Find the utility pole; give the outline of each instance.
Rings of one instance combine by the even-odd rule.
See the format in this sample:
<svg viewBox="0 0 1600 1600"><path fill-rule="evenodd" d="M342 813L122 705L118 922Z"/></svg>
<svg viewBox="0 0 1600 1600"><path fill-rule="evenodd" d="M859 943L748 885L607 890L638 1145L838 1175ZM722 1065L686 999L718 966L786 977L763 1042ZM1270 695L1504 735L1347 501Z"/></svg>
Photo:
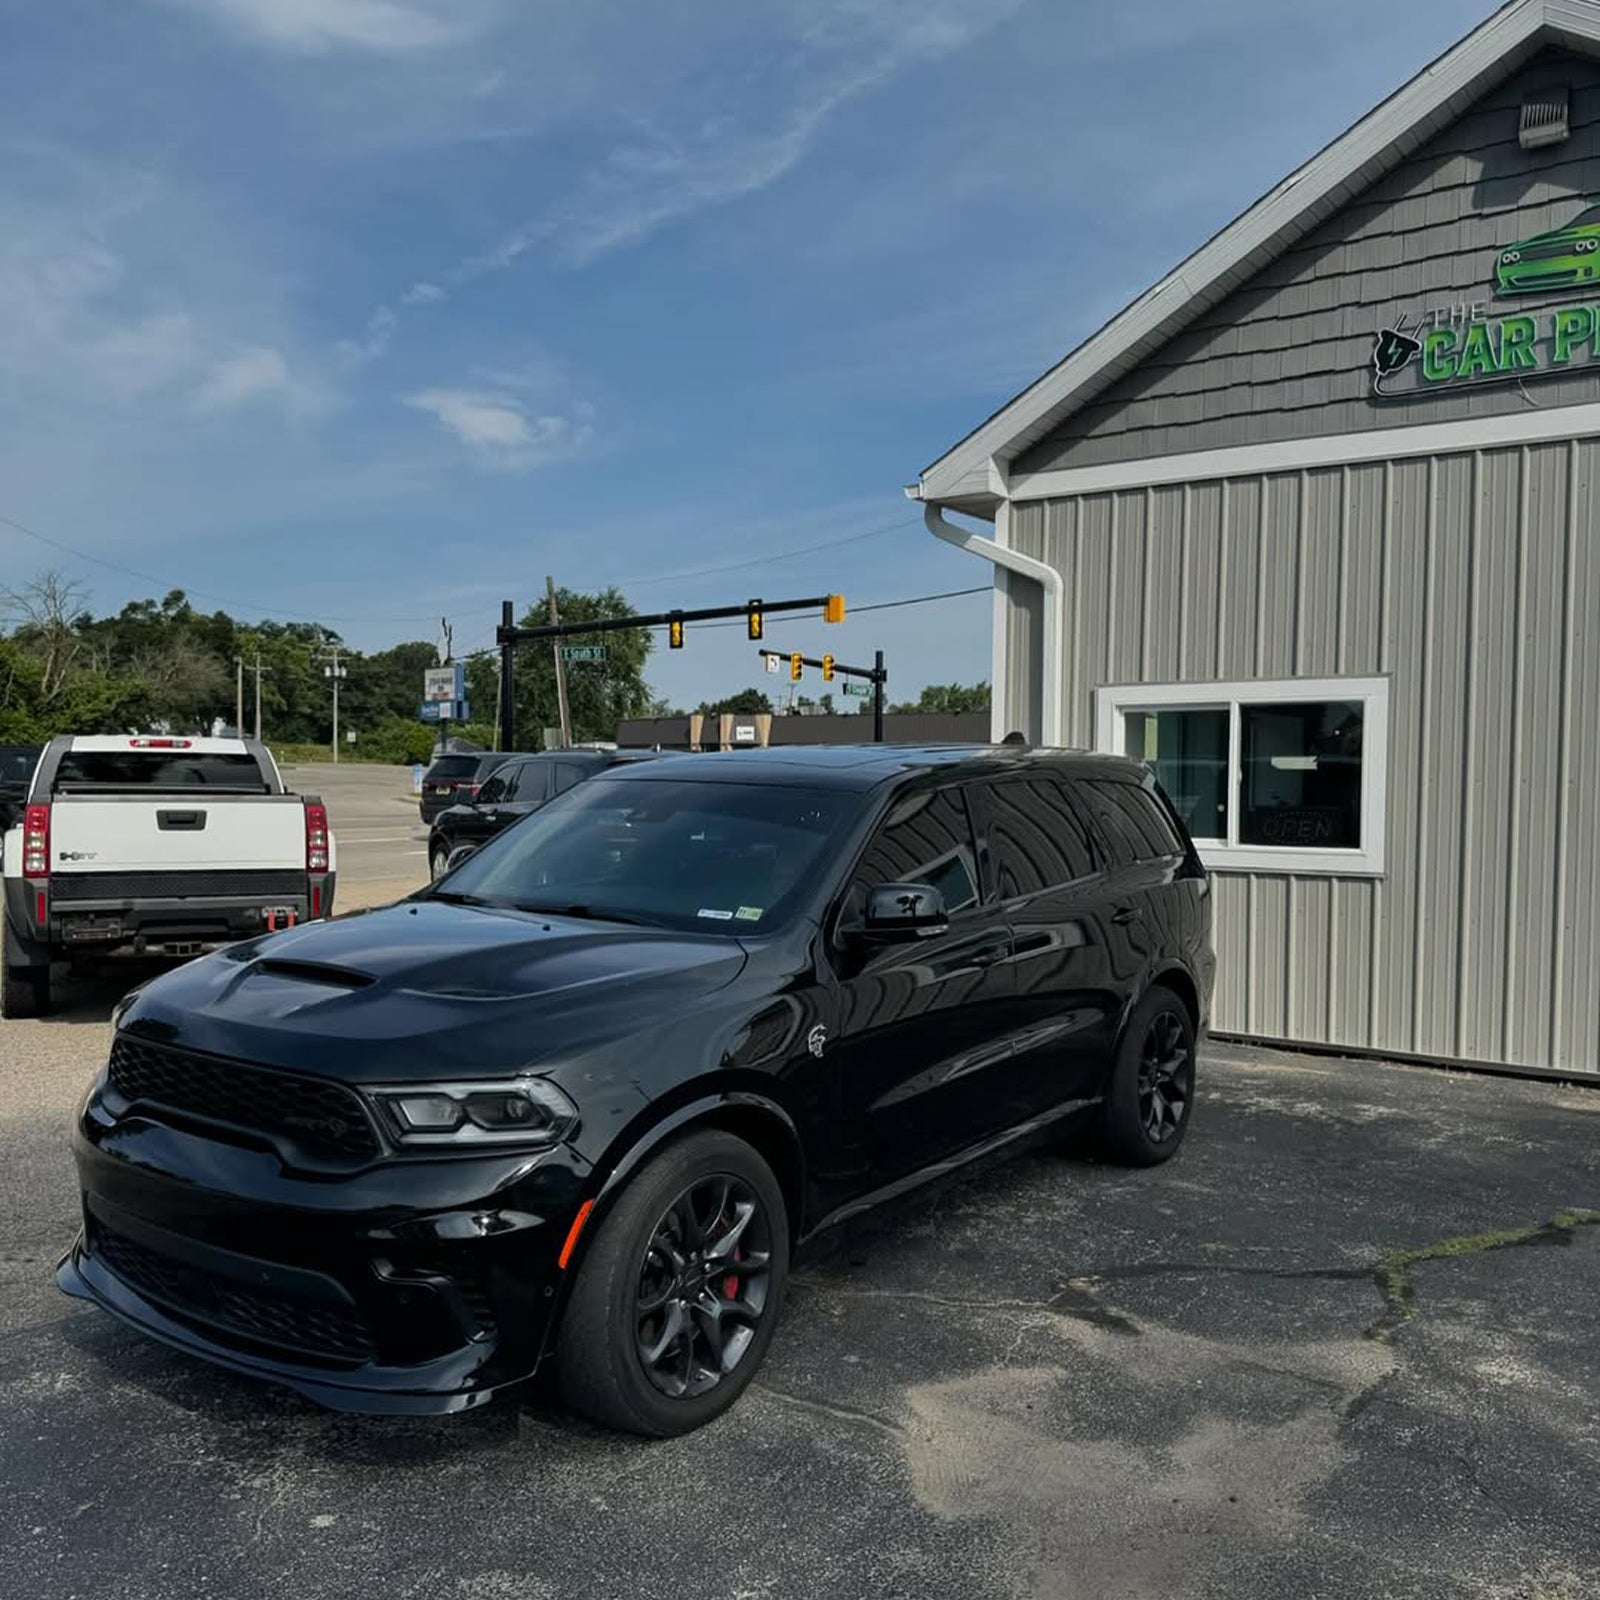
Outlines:
<svg viewBox="0 0 1600 1600"><path fill-rule="evenodd" d="M333 760L336 765L339 761L339 686L342 679L347 676L347 670L339 662L340 649L336 646L330 646L331 664L324 665L324 677L332 681L332 736Z"/></svg>
<svg viewBox="0 0 1600 1600"><path fill-rule="evenodd" d="M235 729L238 737L243 738L243 727L244 663L242 657L236 657L236 714ZM259 739L259 730L257 735Z"/></svg>
<svg viewBox="0 0 1600 1600"><path fill-rule="evenodd" d="M262 736L261 699L261 684L262 668L261 655L259 649L255 653L254 671L255 675L254 723L254 739L259 743Z"/></svg>
<svg viewBox="0 0 1600 1600"><path fill-rule="evenodd" d="M552 639L552 644L558 699L558 711L561 745L563 749L570 747L572 739L565 666L561 638ZM560 620L553 577L547 575L548 618L551 625L559 625Z"/></svg>
<svg viewBox="0 0 1600 1600"><path fill-rule="evenodd" d="M501 752L511 752L515 747L514 666L514 642L511 636L515 627L515 613L513 604L510 600L502 602L499 636L500 657L499 705L498 710L499 734L498 745Z"/></svg>
<svg viewBox="0 0 1600 1600"><path fill-rule="evenodd" d="M885 690L886 674L884 666L884 652L880 649L875 652L873 680L874 692L874 742L881 744L884 740Z"/></svg>

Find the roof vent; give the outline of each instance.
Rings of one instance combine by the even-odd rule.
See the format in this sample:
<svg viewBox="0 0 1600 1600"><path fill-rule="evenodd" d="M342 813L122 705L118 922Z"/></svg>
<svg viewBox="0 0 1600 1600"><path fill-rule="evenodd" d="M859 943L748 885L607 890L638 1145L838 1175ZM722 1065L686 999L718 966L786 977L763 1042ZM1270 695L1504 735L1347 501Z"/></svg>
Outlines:
<svg viewBox="0 0 1600 1600"><path fill-rule="evenodd" d="M1519 143L1523 149L1530 150L1556 145L1567 140L1570 134L1569 117L1569 90L1563 89L1549 91L1544 98L1523 104L1520 114Z"/></svg>

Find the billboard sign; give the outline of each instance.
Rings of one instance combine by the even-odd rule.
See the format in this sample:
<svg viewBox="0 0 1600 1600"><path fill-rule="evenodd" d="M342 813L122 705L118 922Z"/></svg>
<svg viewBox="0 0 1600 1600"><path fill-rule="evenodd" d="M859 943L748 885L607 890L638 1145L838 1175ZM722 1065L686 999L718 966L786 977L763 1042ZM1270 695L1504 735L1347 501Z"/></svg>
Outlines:
<svg viewBox="0 0 1600 1600"><path fill-rule="evenodd" d="M426 703L441 703L464 700L465 696L464 663L425 669L423 699Z"/></svg>

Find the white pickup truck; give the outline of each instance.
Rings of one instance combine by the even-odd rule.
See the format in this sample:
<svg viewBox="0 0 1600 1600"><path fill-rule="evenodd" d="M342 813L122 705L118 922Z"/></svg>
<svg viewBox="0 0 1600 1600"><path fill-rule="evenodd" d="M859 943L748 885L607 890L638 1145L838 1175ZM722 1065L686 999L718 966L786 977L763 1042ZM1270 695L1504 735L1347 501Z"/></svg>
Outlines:
<svg viewBox="0 0 1600 1600"><path fill-rule="evenodd" d="M0 1016L31 1016L49 1008L52 963L126 954L184 956L332 913L336 878L335 844L321 799L289 793L268 750L251 740L148 736L60 736L43 749L21 810L3 836L3 963L0 967Z"/></svg>

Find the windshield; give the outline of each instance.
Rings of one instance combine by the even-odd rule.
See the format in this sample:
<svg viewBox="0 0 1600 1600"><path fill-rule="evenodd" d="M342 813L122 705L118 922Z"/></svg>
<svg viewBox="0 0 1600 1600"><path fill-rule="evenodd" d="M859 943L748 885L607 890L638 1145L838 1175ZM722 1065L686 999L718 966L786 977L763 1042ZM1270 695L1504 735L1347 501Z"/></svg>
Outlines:
<svg viewBox="0 0 1600 1600"><path fill-rule="evenodd" d="M426 774L428 781L451 779L472 778L477 774L481 757L469 755L443 757L435 761Z"/></svg>
<svg viewBox="0 0 1600 1600"><path fill-rule="evenodd" d="M649 924L687 931L734 934L767 930L784 920L826 860L842 825L856 809L856 796L796 788L656 779L612 783L602 779L580 785L500 836L445 877L432 893L444 899Z"/></svg>

